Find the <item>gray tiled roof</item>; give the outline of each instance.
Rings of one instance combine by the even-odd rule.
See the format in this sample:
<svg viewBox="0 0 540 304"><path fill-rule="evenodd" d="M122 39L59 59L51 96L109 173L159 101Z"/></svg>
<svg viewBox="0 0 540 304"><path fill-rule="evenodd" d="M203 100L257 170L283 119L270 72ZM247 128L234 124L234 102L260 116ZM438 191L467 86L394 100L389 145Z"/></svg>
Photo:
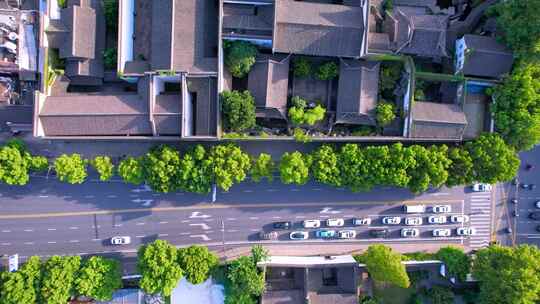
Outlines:
<svg viewBox="0 0 540 304"><path fill-rule="evenodd" d="M173 1L171 0L152 1L152 24L151 47L151 66L153 70L167 70L171 69L171 54L172 34L171 36L173 22L172 18L173 14Z"/></svg>
<svg viewBox="0 0 540 304"><path fill-rule="evenodd" d="M276 9L274 35L274 51L278 52L322 56L360 57L361 49L364 33L363 11L361 7L303 2L288 0L281 0L275 3Z"/></svg>
<svg viewBox="0 0 540 304"><path fill-rule="evenodd" d="M489 77L498 78L505 74L510 72L513 64L514 59L511 50L504 45L498 42L495 38L476 35L470 35L468 34L464 36L468 51L465 58L463 73L466 75L481 77Z"/></svg>
<svg viewBox="0 0 540 304"><path fill-rule="evenodd" d="M271 5L260 6L256 7L252 5L247 5L224 3L223 8L223 27L228 28L252 30L273 30L273 23L274 7ZM255 7L257 10L257 14L254 13Z"/></svg>
<svg viewBox="0 0 540 304"><path fill-rule="evenodd" d="M341 60L340 69L336 117L336 123L357 124L375 125L374 111L376 107L378 95L378 86L380 65L378 62L358 60Z"/></svg>
<svg viewBox="0 0 540 304"><path fill-rule="evenodd" d="M60 50L60 58L66 58L74 57L83 58L94 58L95 54L96 21L96 13L94 9L90 7L72 6L62 10L61 17L65 25L68 30L68 34L65 41L64 46Z"/></svg>
<svg viewBox="0 0 540 304"><path fill-rule="evenodd" d="M196 136L215 136L217 133L217 79L214 77L187 77L189 92L196 94L196 101L195 105L196 109L194 109L195 128L194 132Z"/></svg>
<svg viewBox="0 0 540 304"><path fill-rule="evenodd" d="M460 139L462 138L467 122L466 117L462 109L457 104L448 104L429 102L424 102L416 101L412 107L412 123L410 132L411 137L422 138Z"/></svg>
<svg viewBox="0 0 540 304"><path fill-rule="evenodd" d="M286 111L288 87L289 61L290 62L289 56L275 55L259 55L248 76L248 89L255 99L256 107L260 109L274 109L281 113L282 118L286 118ZM276 111L259 111L262 117L269 113L273 117Z"/></svg>

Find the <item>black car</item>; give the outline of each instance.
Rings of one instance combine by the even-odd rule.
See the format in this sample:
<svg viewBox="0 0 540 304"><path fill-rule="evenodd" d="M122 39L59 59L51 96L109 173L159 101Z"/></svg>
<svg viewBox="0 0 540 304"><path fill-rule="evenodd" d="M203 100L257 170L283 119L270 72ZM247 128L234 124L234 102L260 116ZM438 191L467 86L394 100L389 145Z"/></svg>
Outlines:
<svg viewBox="0 0 540 304"><path fill-rule="evenodd" d="M521 187L524 189L530 190L534 190L535 188L535 184L521 184Z"/></svg>
<svg viewBox="0 0 540 304"><path fill-rule="evenodd" d="M389 232L387 229L373 229L369 231L369 233L372 237L379 238L386 238L388 236Z"/></svg>
<svg viewBox="0 0 540 304"><path fill-rule="evenodd" d="M273 224L273 228L276 229L282 229L286 230L291 229L292 225L292 223L288 221L284 221L286 222L276 222Z"/></svg>
<svg viewBox="0 0 540 304"><path fill-rule="evenodd" d="M540 232L540 226L539 224L536 228L536 231Z"/></svg>
<svg viewBox="0 0 540 304"><path fill-rule="evenodd" d="M529 218L535 220L540 220L540 212L532 212L529 214Z"/></svg>

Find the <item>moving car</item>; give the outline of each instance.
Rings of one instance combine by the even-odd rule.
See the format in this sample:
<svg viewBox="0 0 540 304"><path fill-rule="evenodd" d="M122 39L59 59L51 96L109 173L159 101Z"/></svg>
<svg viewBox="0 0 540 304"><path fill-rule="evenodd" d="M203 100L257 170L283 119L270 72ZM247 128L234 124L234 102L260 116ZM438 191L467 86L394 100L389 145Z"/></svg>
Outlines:
<svg viewBox="0 0 540 304"><path fill-rule="evenodd" d="M260 239L265 240L276 240L278 237L278 233L274 231L268 232L260 231L259 234Z"/></svg>
<svg viewBox="0 0 540 304"><path fill-rule="evenodd" d="M370 236L377 238L385 238L388 236L389 232L387 229L373 229L369 231Z"/></svg>
<svg viewBox="0 0 540 304"><path fill-rule="evenodd" d="M304 220L303 223L303 227L306 228L317 228L321 226L321 224L319 220Z"/></svg>
<svg viewBox="0 0 540 304"><path fill-rule="evenodd" d="M450 213L451 211L451 206L449 205L437 205L432 207L434 208L432 209L434 213Z"/></svg>
<svg viewBox="0 0 540 304"><path fill-rule="evenodd" d="M309 238L309 233L304 231L293 231L295 232L291 232L289 236L291 240L305 240Z"/></svg>
<svg viewBox="0 0 540 304"><path fill-rule="evenodd" d="M273 224L273 228L276 229L280 229L287 230L291 228L292 227L292 223L289 221L285 221L283 222L276 222Z"/></svg>
<svg viewBox="0 0 540 304"><path fill-rule="evenodd" d="M531 190L535 189L535 184L521 184L521 187L524 189Z"/></svg>
<svg viewBox="0 0 540 304"><path fill-rule="evenodd" d="M446 237L451 236L451 230L449 229L434 229L432 233L434 237Z"/></svg>
<svg viewBox="0 0 540 304"><path fill-rule="evenodd" d="M326 222L326 226L331 227L340 227L344 225L344 220L340 218L336 218L334 219L327 219Z"/></svg>
<svg viewBox="0 0 540 304"><path fill-rule="evenodd" d="M421 217L410 217L405 219L405 224L408 225L415 226L422 225L423 220L422 219Z"/></svg>
<svg viewBox="0 0 540 304"><path fill-rule="evenodd" d="M533 220L540 220L540 212L532 212L529 214L529 218Z"/></svg>
<svg viewBox="0 0 540 304"><path fill-rule="evenodd" d="M540 225L537 225L536 227L536 231L540 232Z"/></svg>
<svg viewBox="0 0 540 304"><path fill-rule="evenodd" d="M356 236L356 231L352 230L343 230L338 232L338 238L343 239L354 239Z"/></svg>
<svg viewBox="0 0 540 304"><path fill-rule="evenodd" d="M317 238L331 238L335 237L336 233L334 230L317 230L315 234Z"/></svg>
<svg viewBox="0 0 540 304"><path fill-rule="evenodd" d="M443 215L433 215L428 217L428 223L433 224L443 224L447 222L447 217Z"/></svg>
<svg viewBox="0 0 540 304"><path fill-rule="evenodd" d="M384 217L382 220L383 224L396 225L400 224L401 222L401 218L396 216L394 217Z"/></svg>
<svg viewBox="0 0 540 304"><path fill-rule="evenodd" d="M352 222L354 226L369 225L371 224L371 218L353 218Z"/></svg>
<svg viewBox="0 0 540 304"><path fill-rule="evenodd" d="M404 212L407 213L424 213L425 211L425 206L423 205L404 205L403 208Z"/></svg>
<svg viewBox="0 0 540 304"><path fill-rule="evenodd" d="M535 203L535 207L539 209L540 209L540 201L538 201Z"/></svg>
<svg viewBox="0 0 540 304"><path fill-rule="evenodd" d="M405 228L401 229L401 236L404 237L418 237L419 235L419 229L415 228Z"/></svg>
<svg viewBox="0 0 540 304"><path fill-rule="evenodd" d="M131 243L131 238L128 236L116 236L111 238L111 244L114 245L126 245Z"/></svg>
<svg viewBox="0 0 540 304"><path fill-rule="evenodd" d="M454 215L450 216L450 222L455 223L465 223L469 221L469 217L466 215Z"/></svg>
<svg viewBox="0 0 540 304"><path fill-rule="evenodd" d="M472 186L472 191L475 192L488 192L492 190L492 186L489 184L481 183L477 183Z"/></svg>
<svg viewBox="0 0 540 304"><path fill-rule="evenodd" d="M472 227L459 227L461 228L457 228L456 231L457 235L462 236L468 236L475 235L476 233L476 229Z"/></svg>

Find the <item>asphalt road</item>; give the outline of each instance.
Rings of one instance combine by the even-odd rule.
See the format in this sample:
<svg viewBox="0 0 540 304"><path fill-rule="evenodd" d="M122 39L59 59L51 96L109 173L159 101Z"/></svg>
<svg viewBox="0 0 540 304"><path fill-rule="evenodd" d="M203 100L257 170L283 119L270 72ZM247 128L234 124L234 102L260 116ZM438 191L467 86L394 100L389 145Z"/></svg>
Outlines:
<svg viewBox="0 0 540 304"><path fill-rule="evenodd" d="M21 187L0 186L0 255L18 253L22 256L36 255L113 253L118 252L134 252L139 245L158 239L166 239L179 246L198 243L213 246L230 246L260 242L257 235L260 230L268 230L273 222L286 220L295 221L295 229L301 229L300 222L305 219L326 219L330 217L345 218L350 227L350 218L370 216L373 221L371 227L354 227L358 234L355 240L324 240L290 241L286 232L282 232L278 240L271 242L302 244L345 242L354 243L378 242L397 243L418 243L420 249L423 243L462 244L467 248L474 249L488 244L491 230L491 193L472 193L461 187L433 191L417 196L403 189L380 188L366 193L353 193L345 189L337 189L313 183L302 186L287 186L277 182L256 184L248 182L235 186L231 191L218 193L216 204L209 203L211 195L197 195L185 193L160 194L150 191L148 187L127 185L117 181L102 183L91 179L81 185L67 185L52 179L35 176L27 186ZM453 236L449 238L434 238L429 235L434 226L426 224L428 214L423 215L425 224L420 227L421 235L418 239L404 239L399 236L399 231L403 226L389 227L392 235L384 240L370 238L367 230L382 226L381 215L403 215L401 209L402 203L417 204L451 204L454 213L471 215L470 225L476 227L479 235L463 239L455 236L456 225L442 225L453 230ZM125 246L109 246L109 239L116 235L126 235L132 237L132 244Z"/></svg>

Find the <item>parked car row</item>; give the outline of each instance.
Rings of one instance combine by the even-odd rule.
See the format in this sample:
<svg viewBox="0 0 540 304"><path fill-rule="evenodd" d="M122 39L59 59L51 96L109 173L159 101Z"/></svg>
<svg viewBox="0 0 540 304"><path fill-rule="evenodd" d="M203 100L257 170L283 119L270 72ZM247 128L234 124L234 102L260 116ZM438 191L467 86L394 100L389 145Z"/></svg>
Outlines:
<svg viewBox="0 0 540 304"><path fill-rule="evenodd" d="M448 222L447 216L443 215L434 215L428 217L428 224L444 224ZM398 216L390 216L382 218L382 223L388 225L398 225L402 223L402 218ZM404 224L410 226L419 226L423 224L423 217L406 217L404 220ZM450 223L465 223L469 221L469 217L466 215L453 215L449 217Z"/></svg>
<svg viewBox="0 0 540 304"><path fill-rule="evenodd" d="M403 212L408 214L415 213L425 213L426 211L426 205L403 205ZM430 208L433 213L448 213L452 212L452 210L451 205L436 205Z"/></svg>

